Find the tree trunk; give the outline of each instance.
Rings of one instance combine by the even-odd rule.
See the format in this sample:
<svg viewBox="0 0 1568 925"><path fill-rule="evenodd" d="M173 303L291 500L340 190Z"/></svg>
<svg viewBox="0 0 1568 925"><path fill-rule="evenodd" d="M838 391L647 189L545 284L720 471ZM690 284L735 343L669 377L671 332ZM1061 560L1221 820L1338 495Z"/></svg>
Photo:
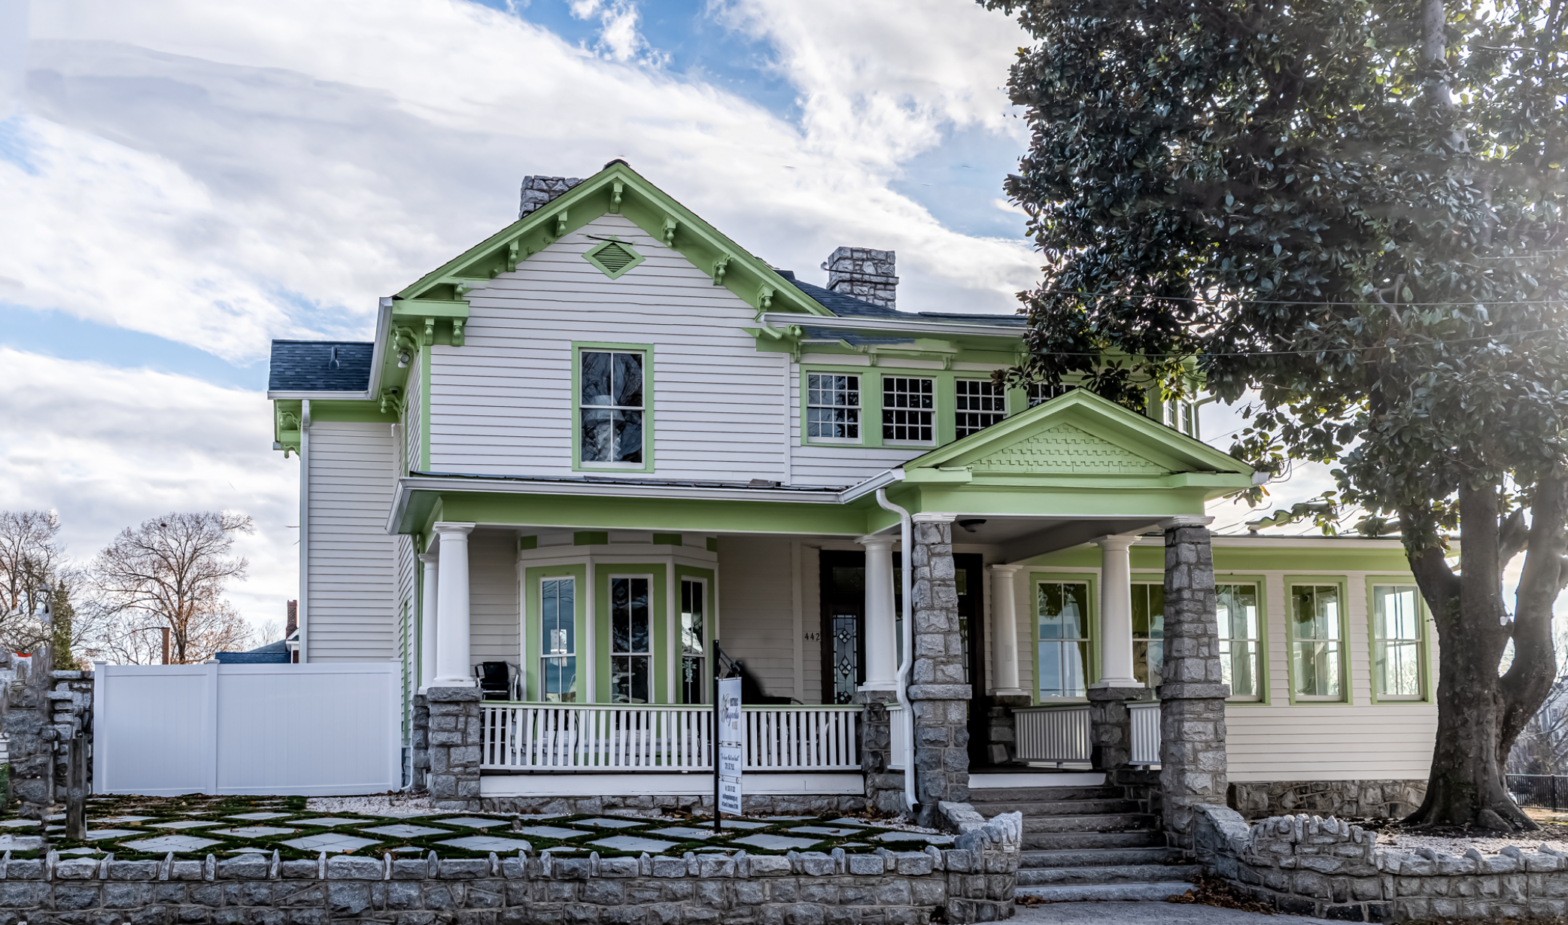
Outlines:
<svg viewBox="0 0 1568 925"><path fill-rule="evenodd" d="M1408 824L1468 826L1501 831L1536 829L1507 793L1499 747L1508 706L1498 668L1512 629L1502 623L1501 570L1499 559L1499 496L1496 486L1461 487L1459 494L1463 574L1456 576L1444 561L1441 550L1431 548L1411 557L1412 570L1435 619L1440 641L1439 671L1436 690L1438 725L1427 792L1421 807L1404 821Z"/></svg>

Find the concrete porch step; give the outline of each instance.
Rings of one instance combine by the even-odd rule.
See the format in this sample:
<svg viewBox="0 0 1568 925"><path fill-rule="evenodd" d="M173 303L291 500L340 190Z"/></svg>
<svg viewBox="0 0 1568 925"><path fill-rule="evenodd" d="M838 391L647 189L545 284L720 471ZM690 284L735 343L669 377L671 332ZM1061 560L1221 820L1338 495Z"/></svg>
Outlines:
<svg viewBox="0 0 1568 925"><path fill-rule="evenodd" d="M1075 832L1118 832L1132 830L1150 829L1158 824L1155 816L1138 812L1098 813L1082 815L1025 815L1024 833Z"/></svg>
<svg viewBox="0 0 1568 925"><path fill-rule="evenodd" d="M1040 817L1051 816L1140 813L1144 811L1144 807L1135 801L1117 798L1116 799L1072 800L1053 802L1015 802L1004 804L973 804L978 808L983 805L998 812L1020 811L1027 817Z"/></svg>
<svg viewBox="0 0 1568 925"><path fill-rule="evenodd" d="M1001 806L1019 803L1044 803L1089 800L1116 800L1125 798L1125 791L1122 787L1098 786L1094 787L1045 787L1011 788L1003 790L991 790L971 789L969 802L973 805Z"/></svg>
<svg viewBox="0 0 1568 925"><path fill-rule="evenodd" d="M1112 832L1024 832L1023 847L1027 850L1056 850L1114 848L1162 848L1166 845L1163 833L1154 829Z"/></svg>
<svg viewBox="0 0 1568 925"><path fill-rule="evenodd" d="M1157 864L1139 864L1122 866L1096 866L1019 869L1017 886L1066 886L1079 885L1192 881L1200 869L1197 865L1171 866Z"/></svg>
<svg viewBox="0 0 1568 925"><path fill-rule="evenodd" d="M1154 847L1079 849L1057 850L1026 850L1021 853L1020 869L1047 868L1097 867L1144 865L1162 865L1180 856L1174 850L1162 846Z"/></svg>
<svg viewBox="0 0 1568 925"><path fill-rule="evenodd" d="M1165 882L1070 885L1018 887L1015 896L1032 896L1050 902L1120 901L1162 901L1172 896L1181 895L1191 887L1187 881L1165 881Z"/></svg>

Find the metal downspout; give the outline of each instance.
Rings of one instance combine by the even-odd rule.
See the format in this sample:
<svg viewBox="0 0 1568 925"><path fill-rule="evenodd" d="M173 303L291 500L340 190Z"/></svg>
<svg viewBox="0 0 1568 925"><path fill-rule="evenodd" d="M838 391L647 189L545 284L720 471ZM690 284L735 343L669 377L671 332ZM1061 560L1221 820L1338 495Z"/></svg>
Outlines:
<svg viewBox="0 0 1568 925"><path fill-rule="evenodd" d="M907 510L889 501L884 488L878 488L876 498L881 507L899 516L903 558L901 572L902 610L902 656L897 674L896 693L901 709L901 724L904 728L904 779L906 804L913 819L918 803L916 798L913 719L912 706L907 693L908 681L912 666L913 654L912 629L913 625L912 576L912 518Z"/></svg>
<svg viewBox="0 0 1568 925"><path fill-rule="evenodd" d="M299 545L300 549L297 625L299 664L305 664L308 660L308 620L309 602L308 598L310 525L309 520L309 434L311 423L311 399L303 399L301 413L300 464L301 468L300 487Z"/></svg>

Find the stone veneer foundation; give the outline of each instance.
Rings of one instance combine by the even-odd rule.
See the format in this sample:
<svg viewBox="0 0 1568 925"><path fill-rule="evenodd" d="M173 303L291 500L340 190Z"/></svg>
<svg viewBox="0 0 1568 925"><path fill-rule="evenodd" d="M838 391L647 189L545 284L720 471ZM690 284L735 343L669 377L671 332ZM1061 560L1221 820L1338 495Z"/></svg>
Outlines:
<svg viewBox="0 0 1568 925"><path fill-rule="evenodd" d="M0 922L39 925L125 922L137 925L242 923L309 925L351 921L420 925L441 921L496 925L631 923L757 925L828 923L895 925L986 922L1011 917L1021 841L1021 815L1002 815L959 836L955 848L911 852L748 854L671 857L564 858L490 855L488 859L404 859L337 856L295 861L255 855L227 859L118 861L111 857L62 860L52 851L46 859L0 860Z"/></svg>
<svg viewBox="0 0 1568 925"><path fill-rule="evenodd" d="M1378 818L1401 819L1416 811L1422 803L1428 782L1424 780L1362 780L1230 782L1226 803L1250 820L1275 815L1305 813L1350 818Z"/></svg>

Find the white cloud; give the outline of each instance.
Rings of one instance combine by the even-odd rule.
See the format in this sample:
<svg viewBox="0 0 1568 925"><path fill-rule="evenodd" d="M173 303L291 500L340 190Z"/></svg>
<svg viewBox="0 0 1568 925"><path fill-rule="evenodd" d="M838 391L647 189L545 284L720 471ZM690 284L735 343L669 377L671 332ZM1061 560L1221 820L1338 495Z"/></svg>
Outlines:
<svg viewBox="0 0 1568 925"><path fill-rule="evenodd" d="M638 60L655 65L663 64L668 58L652 49L639 31L640 9L633 0L570 0L569 9L575 18L584 20L597 18L602 26L596 48L611 60L623 63Z"/></svg>
<svg viewBox="0 0 1568 925"><path fill-rule="evenodd" d="M0 420L0 510L54 509L61 515L63 539L74 559L87 562L122 529L170 511L233 510L254 516L258 532L239 541L238 549L250 562L250 578L234 587L230 596L253 626L283 620L285 601L294 596L297 583L297 512L298 461L271 451L270 411L262 394L215 386L199 380L152 371L115 369L98 364L66 361L0 347L0 406L7 410Z"/></svg>

